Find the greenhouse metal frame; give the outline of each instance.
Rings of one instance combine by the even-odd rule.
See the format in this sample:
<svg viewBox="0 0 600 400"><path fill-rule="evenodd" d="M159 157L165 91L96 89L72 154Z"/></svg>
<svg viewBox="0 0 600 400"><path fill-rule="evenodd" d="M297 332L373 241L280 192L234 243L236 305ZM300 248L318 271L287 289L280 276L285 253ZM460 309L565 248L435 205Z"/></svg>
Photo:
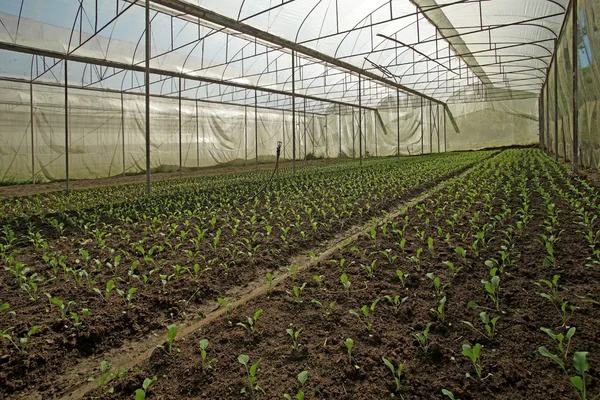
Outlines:
<svg viewBox="0 0 600 400"><path fill-rule="evenodd" d="M331 1L287 0L278 1L120 0L56 1L66 26L54 26L52 20L35 20L36 15L47 12L48 5L33 0L18 0L0 7L2 63L0 73L4 93L0 140L5 150L0 157L0 180L31 181L58 180L83 179L146 172L148 194L151 170L167 165L179 171L243 159L244 163L273 160L276 141L284 142L283 157L294 162L308 156L307 141L312 143L312 152L324 157L352 156L361 159L368 155L384 156L496 147L498 131L486 135L475 130L492 109L502 121L503 143L518 145L535 143L572 163L575 172L579 166L598 168L599 161L593 133L597 126L599 75L597 58L588 60L590 86L584 83L577 66L583 34L583 51L598 55L598 5L593 1L536 0L531 2L470 0L439 1L429 0ZM99 115L93 130L81 127L98 108L107 112L103 120ZM232 127L215 114L222 107L239 121ZM97 135L95 149L84 142ZM108 151L114 158L108 162L99 161ZM577 117L582 106L586 110L583 122ZM130 130L141 136L132 141ZM567 69L556 68L568 61Z"/></svg>

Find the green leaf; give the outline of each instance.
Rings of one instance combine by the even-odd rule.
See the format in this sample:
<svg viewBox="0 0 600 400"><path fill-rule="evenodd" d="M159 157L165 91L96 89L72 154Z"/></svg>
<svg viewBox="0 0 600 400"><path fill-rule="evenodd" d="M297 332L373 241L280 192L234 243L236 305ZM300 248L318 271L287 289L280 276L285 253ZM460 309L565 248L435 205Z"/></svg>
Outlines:
<svg viewBox="0 0 600 400"><path fill-rule="evenodd" d="M446 389L442 389L442 394L443 394L452 400L456 400L456 399L453 393Z"/></svg>
<svg viewBox="0 0 600 400"><path fill-rule="evenodd" d="M573 357L574 365L576 369L580 374L584 374L588 369L589 365L587 359L586 359L588 352L575 352Z"/></svg>
<svg viewBox="0 0 600 400"><path fill-rule="evenodd" d="M581 377L579 376L574 376L570 378L570 380L574 387L580 391L581 393L583 390L583 381Z"/></svg>
<svg viewBox="0 0 600 400"><path fill-rule="evenodd" d="M303 371L299 373L297 377L298 380L303 386L308 378L308 371Z"/></svg>
<svg viewBox="0 0 600 400"><path fill-rule="evenodd" d="M251 366L251 367L249 371L251 376L255 376L256 374L256 372L259 366L260 360Z"/></svg>
<svg viewBox="0 0 600 400"><path fill-rule="evenodd" d="M40 328L41 330L41 326L35 325L37 326L33 326L29 331L27 335L30 336L34 335Z"/></svg>
<svg viewBox="0 0 600 400"><path fill-rule="evenodd" d="M142 389L137 389L135 393L135 400L145 400L146 396L146 394L144 390Z"/></svg>
<svg viewBox="0 0 600 400"><path fill-rule="evenodd" d="M238 362L243 365L247 366L249 361L249 356L243 354L238 356Z"/></svg>
<svg viewBox="0 0 600 400"><path fill-rule="evenodd" d="M382 357L382 360L386 366L390 369L393 375L395 375L395 368L391 362L389 361L384 357Z"/></svg>
<svg viewBox="0 0 600 400"><path fill-rule="evenodd" d="M554 354L550 353L546 347L542 346L538 348L538 352L543 356L547 357L551 359L557 364L561 367L561 369L565 370L565 366L563 362L559 357Z"/></svg>

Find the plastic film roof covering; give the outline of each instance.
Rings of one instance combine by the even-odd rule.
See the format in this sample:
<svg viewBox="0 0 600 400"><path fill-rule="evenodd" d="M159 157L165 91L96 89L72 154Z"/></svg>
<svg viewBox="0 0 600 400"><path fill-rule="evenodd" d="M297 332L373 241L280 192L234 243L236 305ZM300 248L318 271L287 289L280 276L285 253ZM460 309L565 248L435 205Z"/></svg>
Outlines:
<svg viewBox="0 0 600 400"><path fill-rule="evenodd" d="M553 50L553 41L561 27L567 0L414 0L180 0L162 1L152 2L152 67L157 71L152 78L162 92L170 73L291 92L291 51L252 38L167 8L164 4L185 4L209 10L345 62L441 101L449 101L469 87L473 96L496 91L504 95L511 90L525 90L535 96L541 86L545 68ZM70 69L73 81L85 86L140 90L143 76L127 70L127 66L142 66L144 51L143 1L127 0L54 0L0 0L0 43L11 43L63 54L68 53L88 60L108 60L124 66L111 71L85 66ZM358 105L358 80L356 75L303 55L296 65L297 93ZM210 87L203 92L211 99L228 98L251 105L255 99L243 88L224 88L217 84L202 82L197 87ZM390 87L365 79L362 86L362 105L374 107L386 97L396 95ZM44 68L31 74L32 78L53 79L44 63ZM289 98L278 99L272 92L267 101L289 106ZM30 56L32 68L39 65L35 56ZM9 75L6 65L2 63L0 74Z"/></svg>

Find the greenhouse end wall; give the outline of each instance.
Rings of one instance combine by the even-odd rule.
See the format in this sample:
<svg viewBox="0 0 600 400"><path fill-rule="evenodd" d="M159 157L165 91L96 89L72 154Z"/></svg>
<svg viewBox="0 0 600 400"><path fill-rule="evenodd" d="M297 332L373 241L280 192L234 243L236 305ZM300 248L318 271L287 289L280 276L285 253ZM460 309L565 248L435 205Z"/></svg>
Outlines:
<svg viewBox="0 0 600 400"><path fill-rule="evenodd" d="M345 106L331 105L326 115L296 112L296 159L301 160L311 155L318 158L360 157L360 136L363 157L426 154L436 152L476 149L509 145L527 145L537 141L537 107L535 99L452 103L449 108L459 129L457 133L442 105L411 96L403 96L398 106L396 99L384 100L376 110ZM145 172L145 99L139 95L68 88L68 146L70 179L90 179ZM250 165L256 162L274 161L278 141L282 142L282 159L292 159L292 112L287 111L223 104L181 99L181 169L189 169L228 164ZM66 179L65 115L64 87L33 84L33 132L31 124L30 84L0 80L1 93L0 136L0 182L54 181ZM173 98L151 97L151 171L172 172L180 169L179 101Z"/></svg>

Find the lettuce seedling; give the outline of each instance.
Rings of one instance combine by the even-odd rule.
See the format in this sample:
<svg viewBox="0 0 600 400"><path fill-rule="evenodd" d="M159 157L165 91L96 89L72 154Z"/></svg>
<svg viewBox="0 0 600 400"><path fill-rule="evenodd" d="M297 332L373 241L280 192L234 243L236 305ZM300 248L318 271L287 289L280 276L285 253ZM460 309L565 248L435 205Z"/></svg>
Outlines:
<svg viewBox="0 0 600 400"><path fill-rule="evenodd" d="M479 330L471 323L467 321L461 321L468 326L476 332L489 339L489 340L493 340L495 336L496 330L496 325L500 317L495 317L490 319L489 315L485 312L481 312L479 315L485 329L485 333ZM478 307L473 302L474 306L469 306L474 309Z"/></svg>
<svg viewBox="0 0 600 400"><path fill-rule="evenodd" d="M340 278L340 282L341 282L345 290L347 297L349 297L349 291L351 284L346 273L343 273Z"/></svg>
<svg viewBox="0 0 600 400"><path fill-rule="evenodd" d="M230 326L231 324L232 326L232 314L235 308L234 306L225 299L223 298L218 298L217 300L221 306L225 309L226 314L226 318Z"/></svg>
<svg viewBox="0 0 600 400"><path fill-rule="evenodd" d="M297 378L301 385L301 388L295 396L296 400L304 400L305 396L303 389L303 387L308 378L308 373L307 371L303 371L298 374ZM284 394L284 398L287 400L293 400L292 396L288 394Z"/></svg>
<svg viewBox="0 0 600 400"><path fill-rule="evenodd" d="M272 273L268 272L266 274L268 295L269 297L272 293L273 289L273 277Z"/></svg>
<svg viewBox="0 0 600 400"><path fill-rule="evenodd" d="M257 383L256 384L258 368L260 363L260 360L253 364L249 365L249 356L243 354L238 356L238 362L244 366L246 370L247 376L248 385L252 393L255 390L260 389ZM242 389L242 393L246 393L245 388Z"/></svg>
<svg viewBox="0 0 600 400"><path fill-rule="evenodd" d="M178 333L178 329L176 325L172 324L167 327L168 328L167 335L167 346L166 350L164 345L158 345L157 347L162 349L163 351L169 355L171 355L173 350L173 344L176 337Z"/></svg>
<svg viewBox="0 0 600 400"><path fill-rule="evenodd" d="M324 275L314 275L313 278L314 281L318 284L319 288L323 288L324 284Z"/></svg>
<svg viewBox="0 0 600 400"><path fill-rule="evenodd" d="M127 306L127 308L132 308L133 306L132 302L134 294L137 292L137 288L132 287L128 290L127 294L123 291L124 290L116 289L118 294L122 297L123 297Z"/></svg>
<svg viewBox="0 0 600 400"><path fill-rule="evenodd" d="M419 345L424 352L427 353L429 346L429 341L428 339L431 323L428 323L424 331L413 334Z"/></svg>
<svg viewBox="0 0 600 400"><path fill-rule="evenodd" d="M499 310L499 286L500 278L496 274L497 269L493 267L490 271L491 279L488 281L482 280L481 283L483 284L488 296L493 302L497 310Z"/></svg>
<svg viewBox="0 0 600 400"><path fill-rule="evenodd" d="M353 315L358 318L360 322L364 325L366 329L370 332L372 325L374 321L374 310L376 306L379 301L379 298L376 298L370 306L364 305L361 308L362 316L353 310L349 310L349 313Z"/></svg>
<svg viewBox="0 0 600 400"><path fill-rule="evenodd" d="M349 364L352 364L352 353L353 345L354 343L352 339L348 338L344 341L344 343L347 349Z"/></svg>
<svg viewBox="0 0 600 400"><path fill-rule="evenodd" d="M203 339L199 342L201 357L201 367L204 371L212 368L212 364L216 362L216 358L208 359L207 350L207 349L209 345L209 341L207 339Z"/></svg>
<svg viewBox="0 0 600 400"><path fill-rule="evenodd" d="M50 300L51 307L52 309L52 305L56 305L60 311L61 319L66 319L66 317L69 307L76 304L74 301L69 301L69 302L65 304L61 299L57 297L53 297L48 293L46 293L46 295Z"/></svg>
<svg viewBox="0 0 600 400"><path fill-rule="evenodd" d="M107 381L113 377L122 378L126 374L127 370L125 367L119 368L116 371L109 368L109 364L106 360L100 361L100 375L97 377L89 377L87 381L92 382L96 384L98 395L103 395L104 387ZM109 388L109 393L113 393L113 388Z"/></svg>
<svg viewBox="0 0 600 400"><path fill-rule="evenodd" d="M408 300L408 296L405 297L401 299L399 295L397 295L393 297L389 295L385 295L384 298L393 306L394 310L394 312L397 312L402 305Z"/></svg>
<svg viewBox="0 0 600 400"><path fill-rule="evenodd" d="M153 378L146 378L143 382L142 387L141 389L137 389L135 393L135 400L146 400L146 398L147 392L151 385L158 379L155 375Z"/></svg>
<svg viewBox="0 0 600 400"><path fill-rule="evenodd" d="M576 331L576 327L571 327L567 332L565 336L561 333L556 334L553 330L546 328L539 328L553 339L562 357L562 359L566 361L570 344L570 342Z"/></svg>
<svg viewBox="0 0 600 400"><path fill-rule="evenodd" d="M29 338L35 334L42 327L37 325L31 328L27 333L25 337L18 338L18 345L17 342L17 337L11 336L8 332L14 328L10 327L4 330L0 331L0 337L7 340L14 345L21 354L25 354L25 348L29 342Z"/></svg>
<svg viewBox="0 0 600 400"><path fill-rule="evenodd" d="M443 322L445 321L445 312L446 296L444 296L440 301L438 306L439 307L430 309L433 313L435 313L439 320Z"/></svg>
<svg viewBox="0 0 600 400"><path fill-rule="evenodd" d="M286 293L295 298L296 301L301 302L303 301L301 299L302 293L306 285L306 282L304 282L300 287L296 286L293 286L292 291L286 291Z"/></svg>
<svg viewBox="0 0 600 400"><path fill-rule="evenodd" d="M447 265L450 271L451 279L454 280L456 276L456 274L461 271L463 267L456 267L453 262L448 261L444 261L443 264Z"/></svg>
<svg viewBox="0 0 600 400"><path fill-rule="evenodd" d="M488 374L485 379L482 376L482 371L481 360L480 356L482 347L479 343L472 347L468 344L463 344L462 349L462 354L467 357L472 361L475 371L480 380L488 379L486 378L492 375Z"/></svg>
<svg viewBox="0 0 600 400"><path fill-rule="evenodd" d="M237 325L242 327L252 333L255 333L256 325L257 322L261 315L262 315L263 311L261 308L254 313L253 317L247 317L247 324L242 323L238 321Z"/></svg>
<svg viewBox="0 0 600 400"><path fill-rule="evenodd" d="M97 288L92 289L99 294L104 297L104 299L108 302L110 295L111 291L114 289L115 285L114 280L113 281L112 279L107 282L106 287L104 294L103 294L101 290Z"/></svg>
<svg viewBox="0 0 600 400"><path fill-rule="evenodd" d="M336 304L336 302L334 301L330 302L329 307L324 306L321 302L315 299L311 299L311 303L318 305L321 309L326 320L329 316L334 308Z"/></svg>
<svg viewBox="0 0 600 400"><path fill-rule="evenodd" d="M382 357L382 360L387 367L389 368L392 373L396 389L396 392L400 392L401 387L400 385L400 381L405 363L399 363L397 368L389 361L384 357Z"/></svg>
<svg viewBox="0 0 600 400"><path fill-rule="evenodd" d="M570 380L573 386L577 389L578 393L578 398L581 400L588 400L587 391L585 380L585 373L589 368L589 364L587 360L587 356L588 352L575 352L573 357L574 367L578 371L580 375L570 377ZM590 398L591 400L595 400L600 398L600 394Z"/></svg>
<svg viewBox="0 0 600 400"><path fill-rule="evenodd" d="M292 349L297 350L299 347L298 338L303 328L299 328L299 329L295 331L291 328L287 328L289 329L286 329L287 334L291 337L292 341Z"/></svg>
<svg viewBox="0 0 600 400"><path fill-rule="evenodd" d="M562 300L562 296L560 296L559 292L559 288L558 281L561 277L558 275L554 275L551 281L543 279L539 279L539 283L536 283L537 286L543 287L542 284L543 284L549 289L550 293L542 292L536 292L536 294L546 299L552 303L560 304Z"/></svg>
<svg viewBox="0 0 600 400"><path fill-rule="evenodd" d="M375 263L376 265L377 259L374 259L371 264L366 264L368 265L361 264L366 271L367 273L368 279L372 279L374 275Z"/></svg>
<svg viewBox="0 0 600 400"><path fill-rule="evenodd" d="M398 269L397 271L396 269L396 274L400 281L401 287L404 288L405 288L405 284L403 271Z"/></svg>
<svg viewBox="0 0 600 400"><path fill-rule="evenodd" d="M439 277L435 276L435 274L430 272L426 274L427 277L432 280L433 283L436 296L443 296L445 289L451 284L447 283L443 285L442 285L441 281Z"/></svg>

